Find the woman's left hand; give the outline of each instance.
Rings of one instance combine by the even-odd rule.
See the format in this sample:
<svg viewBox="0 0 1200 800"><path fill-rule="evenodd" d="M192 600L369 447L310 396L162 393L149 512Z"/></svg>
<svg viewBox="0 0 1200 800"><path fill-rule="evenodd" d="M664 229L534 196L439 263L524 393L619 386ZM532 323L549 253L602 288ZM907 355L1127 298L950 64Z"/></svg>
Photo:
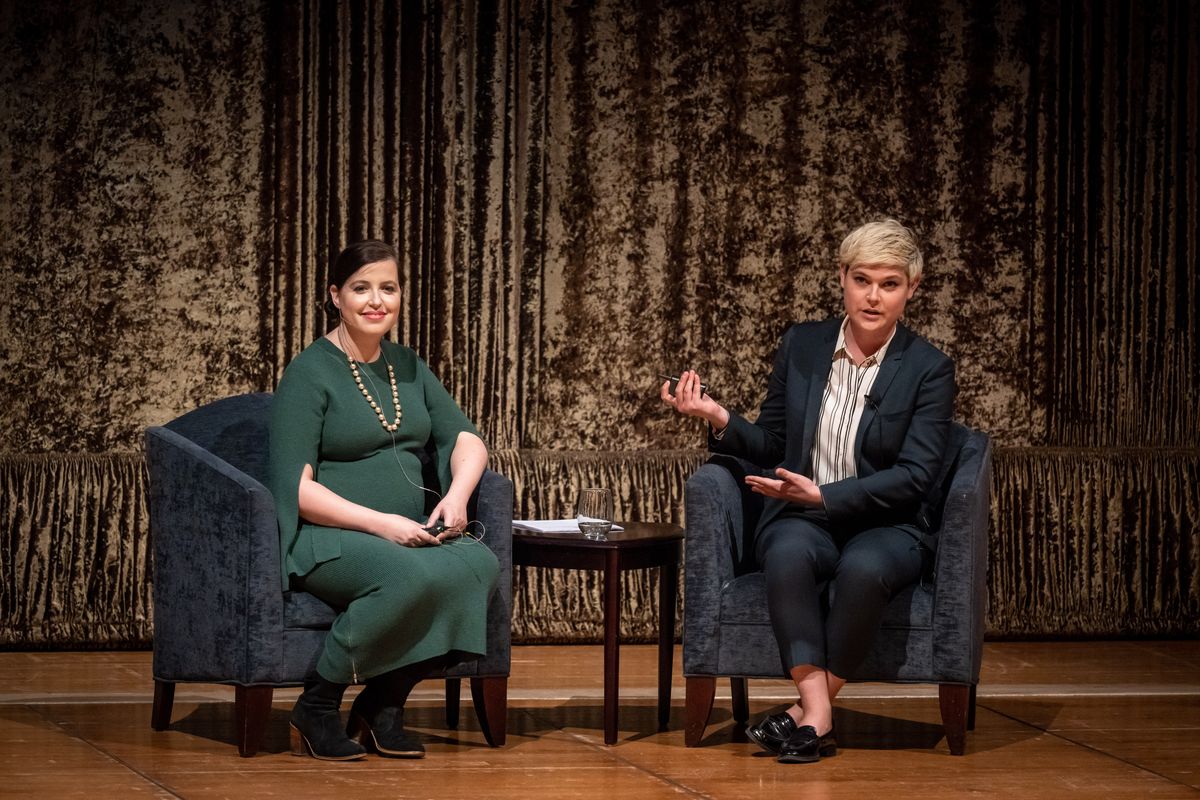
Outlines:
<svg viewBox="0 0 1200 800"><path fill-rule="evenodd" d="M462 536L468 521L466 507L466 503L448 495L435 508L429 516L426 525L433 525L440 519L445 529L436 536L440 541L444 541Z"/></svg>
<svg viewBox="0 0 1200 800"><path fill-rule="evenodd" d="M745 481L752 491L765 496L783 500L800 505L821 508L824 504L819 488L812 480L803 475L779 468L774 471L779 479L774 479L752 475L746 476Z"/></svg>

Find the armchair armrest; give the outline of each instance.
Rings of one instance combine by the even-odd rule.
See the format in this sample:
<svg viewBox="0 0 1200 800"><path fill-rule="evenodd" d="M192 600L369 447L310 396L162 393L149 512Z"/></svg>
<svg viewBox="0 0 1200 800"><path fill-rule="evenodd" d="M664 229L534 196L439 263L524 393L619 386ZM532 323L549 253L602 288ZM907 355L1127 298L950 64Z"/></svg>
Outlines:
<svg viewBox="0 0 1200 800"><path fill-rule="evenodd" d="M946 495L935 564L933 615L933 671L938 682L977 683L980 671L985 622L987 587L988 530L990 507L991 463L991 443L986 434L972 430L961 450L958 464Z"/></svg>
<svg viewBox="0 0 1200 800"><path fill-rule="evenodd" d="M449 674L480 675L509 675L511 655L512 572L512 520L514 504L514 493L512 481L500 474L489 469L483 474L472 500L471 517L480 520L484 526L483 541L495 555L499 563L497 584L489 603L487 623L488 652L485 657L452 670Z"/></svg>
<svg viewBox="0 0 1200 800"><path fill-rule="evenodd" d="M685 541L683 661L685 674L714 674L717 670L719 640L721 588L736 576L736 567L743 559L740 548L746 534L741 487L725 458L716 458L703 465L688 479L685 489L686 535Z"/></svg>
<svg viewBox="0 0 1200 800"><path fill-rule="evenodd" d="M148 470L150 527L153 542L154 676L162 680L222 680L246 684L272 680L283 663L279 635L267 635L281 627L283 615L276 515L272 495L261 483L182 436L163 427L148 428L145 438Z"/></svg>
<svg viewBox="0 0 1200 800"><path fill-rule="evenodd" d="M512 525L514 492L513 485L510 479L490 469L485 469L472 499L472 517L480 520L485 528L483 540L501 562L501 567L511 566L512 540Z"/></svg>

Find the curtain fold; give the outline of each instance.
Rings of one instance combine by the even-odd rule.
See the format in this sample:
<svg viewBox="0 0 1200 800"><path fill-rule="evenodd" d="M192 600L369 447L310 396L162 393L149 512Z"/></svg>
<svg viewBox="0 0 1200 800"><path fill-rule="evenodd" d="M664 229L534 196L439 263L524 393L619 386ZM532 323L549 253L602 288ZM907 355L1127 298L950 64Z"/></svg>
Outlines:
<svg viewBox="0 0 1200 800"><path fill-rule="evenodd" d="M994 467L988 617L990 634L1018 638L1028 636L1165 636L1194 635L1200 616L1200 453L1192 449L1141 448L1041 449L997 450Z"/></svg>
<svg viewBox="0 0 1200 800"><path fill-rule="evenodd" d="M145 646L151 640L151 546L149 542L145 467L141 454L97 455L64 455L0 456L0 601L0 646L25 648L102 647Z"/></svg>
<svg viewBox="0 0 1200 800"><path fill-rule="evenodd" d="M1189 449L1123 448L999 448L994 463L987 635L994 638L1194 635L1200 616L1200 455ZM0 648L144 647L151 639L150 555L144 465L138 455L0 456ZM683 523L683 492L686 479L708 456L700 450L633 453L499 450L492 453L492 467L514 480L520 519L571 516L577 488L596 484L614 487L616 515L622 519ZM603 621L602 573L518 567L514 576L513 635L519 643L600 641ZM621 630L628 641L655 641L658 615L658 570L636 570L622 576Z"/></svg>
<svg viewBox="0 0 1200 800"><path fill-rule="evenodd" d="M496 446L518 446L529 387L537 384L537 362L523 353L537 327L529 312L538 305L536 290L524 292L525 278L535 287L540 270L542 142L544 43L528 40L527 27L540 37L544 9L540 4L311 2L282 10L284 35L275 55L276 149L272 175L280 206L272 258L279 274L271 312L275 321L270 348L276 376L305 345L325 332L324 318L315 310L324 297L328 265L346 243L366 237L393 241L399 250L404 302L395 337L418 351Z"/></svg>
<svg viewBox="0 0 1200 800"><path fill-rule="evenodd" d="M0 354L4 452L108 452L136 450L139 430L236 391L269 389L291 357L325 330L319 307L328 262L351 238L382 237L399 246L406 301L395 335L425 357L497 448L603 450L691 448L697 433L664 411L655 396L658 372L697 367L732 408L753 414L779 337L789 321L836 313L839 303L833 263L840 235L869 216L897 214L922 232L929 265L907 321L957 359L960 417L1008 446L1200 446L1198 415L1200 256L1200 15L1188 3L1002 5L898 1L869 9L848 1L698 3L350 1L176 8L162 0L145 4L65 4L3 9L8 59L0 73L11 111L0 123L0 138L14 168L3 176L0 251L14 301L0 309L5 329L21 331ZM71 427L56 421L62 404L84 409Z"/></svg>
<svg viewBox="0 0 1200 800"><path fill-rule="evenodd" d="M929 268L907 320L959 362L959 415L1009 445L1196 446L1197 310L1187 299L1200 290L1196 82L1200 81L1200 19L1185 3L1090 7L1053 3L1002 6L897 2L870 9L848 2L681 4L490 2L337 3L316 0L287 9L277 58L275 183L299 213L278 216L274 264L279 273L272 350L276 371L324 328L315 310L327 262L346 240L375 235L399 244L408 301L396 335L426 358L496 447L600 450L691 447L695 433L663 412L654 395L657 373L699 367L730 406L752 414L775 346L788 321L838 311L834 258L839 237L867 217L895 213L923 233Z"/></svg>
<svg viewBox="0 0 1200 800"><path fill-rule="evenodd" d="M1141 4L1042 4L1040 48L1031 66L1030 104L1038 109L1030 153L1036 178L1039 231L1032 278L1036 286L1031 326L1036 338L1033 354L1042 364L1047 444L1070 446L1148 445L1196 447L1200 442L1198 375L1200 371L1200 314L1194 301L1200 294L1200 138L1196 123L1200 116L1200 15L1192 3L1165 2Z"/></svg>

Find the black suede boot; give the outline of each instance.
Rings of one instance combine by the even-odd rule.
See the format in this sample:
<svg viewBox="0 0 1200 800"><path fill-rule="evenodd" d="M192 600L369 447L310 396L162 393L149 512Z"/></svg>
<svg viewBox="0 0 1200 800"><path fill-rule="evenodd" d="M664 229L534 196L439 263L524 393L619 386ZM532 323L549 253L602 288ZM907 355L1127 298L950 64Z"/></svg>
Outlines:
<svg viewBox="0 0 1200 800"><path fill-rule="evenodd" d="M423 669L414 666L402 668L368 679L364 688L352 704L347 732L352 739L356 739L369 750L385 757L400 758L422 758L425 754L424 747L417 736L404 730L403 707L409 694L425 673Z"/></svg>
<svg viewBox="0 0 1200 800"><path fill-rule="evenodd" d="M345 761L363 758L366 752L360 744L347 737L342 726L339 708L347 684L335 684L319 678L314 681L306 682L304 691L298 699L292 711L290 722L291 750L293 755L311 755L316 759Z"/></svg>

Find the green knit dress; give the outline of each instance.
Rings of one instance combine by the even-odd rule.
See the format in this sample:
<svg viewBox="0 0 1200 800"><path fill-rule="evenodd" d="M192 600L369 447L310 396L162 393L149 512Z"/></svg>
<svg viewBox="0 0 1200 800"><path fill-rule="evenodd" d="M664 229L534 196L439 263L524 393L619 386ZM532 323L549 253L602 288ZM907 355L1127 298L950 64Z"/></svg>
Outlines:
<svg viewBox="0 0 1200 800"><path fill-rule="evenodd" d="M418 451L432 444L441 486L426 487L442 495L450 485L449 457L460 433L477 431L426 365L411 349L384 340L382 358L359 365L364 385L382 406L390 423L394 414L386 364L393 366L403 415L399 430L389 434L354 382L346 355L324 336L308 347L287 367L274 395L270 436L271 487L279 520L283 586L312 592L339 611L316 668L323 678L338 683L355 683L405 665L443 655L486 653L486 609L498 572L498 561L487 546L466 537L435 546L405 547L367 533L308 524L298 516L298 489L303 466L312 465L315 480L347 500L381 511L425 522L426 495Z"/></svg>

